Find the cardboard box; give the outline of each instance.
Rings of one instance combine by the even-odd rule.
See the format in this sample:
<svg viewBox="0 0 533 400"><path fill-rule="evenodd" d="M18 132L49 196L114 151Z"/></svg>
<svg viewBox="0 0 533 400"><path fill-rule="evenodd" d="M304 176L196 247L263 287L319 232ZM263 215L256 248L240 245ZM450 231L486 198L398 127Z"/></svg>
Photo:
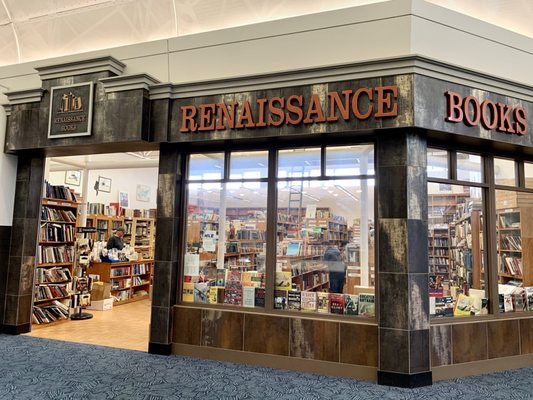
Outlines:
<svg viewBox="0 0 533 400"><path fill-rule="evenodd" d="M92 286L91 295L91 300L96 301L108 299L111 297L110 294L111 287L110 283L102 282L94 282Z"/></svg>
<svg viewBox="0 0 533 400"><path fill-rule="evenodd" d="M91 305L86 308L89 310L94 310L103 311L112 310L113 306L113 299L109 298L110 299L98 300L94 301L94 300L91 301Z"/></svg>

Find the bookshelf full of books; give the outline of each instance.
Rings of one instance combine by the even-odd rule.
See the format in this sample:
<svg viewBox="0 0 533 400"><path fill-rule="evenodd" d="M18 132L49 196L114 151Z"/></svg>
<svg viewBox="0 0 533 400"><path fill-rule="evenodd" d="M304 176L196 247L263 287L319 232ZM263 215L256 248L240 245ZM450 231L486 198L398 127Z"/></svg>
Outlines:
<svg viewBox="0 0 533 400"><path fill-rule="evenodd" d="M109 283L111 287L111 295L114 301L114 305L119 305L135 301L146 299L149 295L151 280L151 276L154 264L153 260L144 260L140 261L135 261L108 263L103 262L99 263L91 263L88 272L90 274L99 275L99 279L103 282Z"/></svg>
<svg viewBox="0 0 533 400"><path fill-rule="evenodd" d="M41 207L39 240L35 273L34 302L32 320L34 324L46 324L57 321L68 319L69 313L69 305L75 259L76 222L78 215L78 204L76 195L73 191L63 186L55 186L45 182L45 196L42 200Z"/></svg>
<svg viewBox="0 0 533 400"><path fill-rule="evenodd" d="M532 260L530 248L533 246L533 222L530 221L533 217L533 208L529 207L514 208L498 210L497 215L498 250L499 268L498 274L499 278L499 283L504 284L509 283L522 286L529 286L533 285Z"/></svg>

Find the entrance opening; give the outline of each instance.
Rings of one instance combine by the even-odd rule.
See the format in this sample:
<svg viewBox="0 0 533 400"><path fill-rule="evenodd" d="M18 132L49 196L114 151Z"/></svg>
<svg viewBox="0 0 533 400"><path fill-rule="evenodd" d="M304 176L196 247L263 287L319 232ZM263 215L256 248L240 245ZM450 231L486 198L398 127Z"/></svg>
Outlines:
<svg viewBox="0 0 533 400"><path fill-rule="evenodd" d="M156 206L159 151L141 151L124 153L55 157L47 159L43 188L34 281L31 336L145 351L148 349L152 285L154 269Z"/></svg>

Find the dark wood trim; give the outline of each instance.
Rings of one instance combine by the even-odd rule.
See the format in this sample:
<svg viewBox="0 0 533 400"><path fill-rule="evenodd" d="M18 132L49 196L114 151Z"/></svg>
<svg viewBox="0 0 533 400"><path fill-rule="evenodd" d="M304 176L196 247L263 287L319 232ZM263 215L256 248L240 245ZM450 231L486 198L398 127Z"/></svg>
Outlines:
<svg viewBox="0 0 533 400"><path fill-rule="evenodd" d="M406 388L414 388L432 385L433 381L431 371L427 372L420 373L414 374L406 374L382 371L378 371L377 379L377 383L381 385L392 386Z"/></svg>
<svg viewBox="0 0 533 400"><path fill-rule="evenodd" d="M18 325L2 325L0 332L5 334L16 335L27 333L31 332L31 323L26 323L28 324Z"/></svg>
<svg viewBox="0 0 533 400"><path fill-rule="evenodd" d="M172 345L170 344L164 344L149 342L148 351L148 353L152 354L163 355L167 355L167 356L172 354Z"/></svg>

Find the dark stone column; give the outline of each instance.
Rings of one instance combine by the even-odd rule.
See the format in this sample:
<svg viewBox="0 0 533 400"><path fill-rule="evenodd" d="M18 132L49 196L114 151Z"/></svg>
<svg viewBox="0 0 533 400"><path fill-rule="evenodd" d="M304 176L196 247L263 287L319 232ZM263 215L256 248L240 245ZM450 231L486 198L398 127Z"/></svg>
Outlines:
<svg viewBox="0 0 533 400"><path fill-rule="evenodd" d="M8 270L8 266L11 231L11 226L0 226L0 327L3 323L4 311L5 304L6 290L6 285Z"/></svg>
<svg viewBox="0 0 533 400"><path fill-rule="evenodd" d="M181 206L181 192L182 178L181 171L182 157L175 147L167 145L162 145L160 150L157 206L154 282L153 289L150 333L149 352L156 354L170 354L171 350L173 306L177 301L178 279L179 275L178 271L179 267L178 261L179 239L182 222L186 217L182 217Z"/></svg>
<svg viewBox="0 0 533 400"><path fill-rule="evenodd" d="M9 254L7 274L5 304L2 329L3 333L17 334L29 332L31 328L32 297L35 265L35 258L40 221L40 207L42 192L44 165L45 158L41 157L19 156L18 160L13 221Z"/></svg>
<svg viewBox="0 0 533 400"><path fill-rule="evenodd" d="M377 236L378 250L379 354L378 383L393 386L414 387L432 384L432 375L430 369L428 275L427 216L427 194L426 143L425 134L414 131L395 130L382 132L378 137L377 146L378 208L377 220L378 224Z"/></svg>

